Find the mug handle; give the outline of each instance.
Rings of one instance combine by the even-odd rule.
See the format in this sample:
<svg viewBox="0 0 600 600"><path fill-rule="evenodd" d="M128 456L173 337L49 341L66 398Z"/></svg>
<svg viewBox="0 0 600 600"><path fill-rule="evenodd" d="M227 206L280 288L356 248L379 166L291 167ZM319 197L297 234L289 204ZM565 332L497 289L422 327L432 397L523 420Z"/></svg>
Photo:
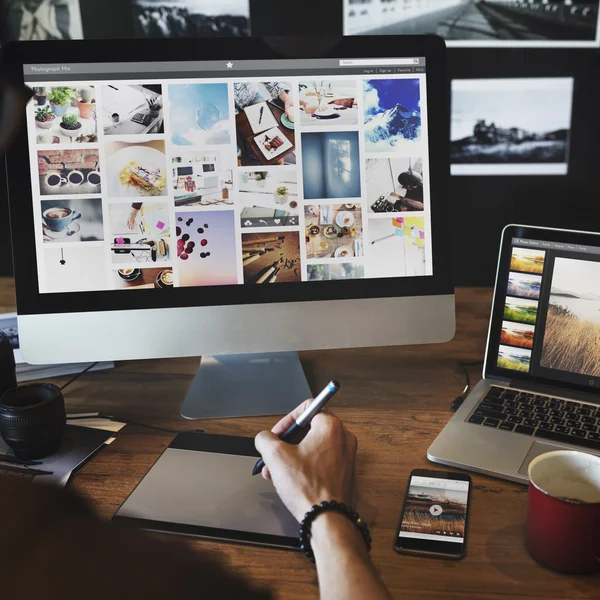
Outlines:
<svg viewBox="0 0 600 600"><path fill-rule="evenodd" d="M61 185L66 184L68 183L68 179L64 177L60 177L60 179Z"/></svg>
<svg viewBox="0 0 600 600"><path fill-rule="evenodd" d="M73 214L74 215L72 219L72 221L79 219L82 216L81 213L77 212L78 211L73 211L72 215Z"/></svg>

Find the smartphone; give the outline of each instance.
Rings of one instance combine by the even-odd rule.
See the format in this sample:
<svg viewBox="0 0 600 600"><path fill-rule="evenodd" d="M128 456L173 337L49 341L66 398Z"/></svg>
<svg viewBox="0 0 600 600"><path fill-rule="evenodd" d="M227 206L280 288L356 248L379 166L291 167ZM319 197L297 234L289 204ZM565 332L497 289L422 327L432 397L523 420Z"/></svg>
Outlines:
<svg viewBox="0 0 600 600"><path fill-rule="evenodd" d="M468 510L470 497L471 479L467 474L421 469L412 470L408 484L402 513L395 540L395 550L399 553L459 560L464 557L466 552Z"/></svg>

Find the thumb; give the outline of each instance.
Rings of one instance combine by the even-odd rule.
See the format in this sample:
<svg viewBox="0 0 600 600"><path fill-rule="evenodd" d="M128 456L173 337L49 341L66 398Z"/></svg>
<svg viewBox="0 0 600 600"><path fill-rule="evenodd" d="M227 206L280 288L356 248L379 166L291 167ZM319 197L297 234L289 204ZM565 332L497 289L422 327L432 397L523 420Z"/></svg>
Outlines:
<svg viewBox="0 0 600 600"><path fill-rule="evenodd" d="M267 430L259 432L255 438L255 446L265 462L266 463L269 457L273 455L276 451L277 446L283 442L272 432Z"/></svg>

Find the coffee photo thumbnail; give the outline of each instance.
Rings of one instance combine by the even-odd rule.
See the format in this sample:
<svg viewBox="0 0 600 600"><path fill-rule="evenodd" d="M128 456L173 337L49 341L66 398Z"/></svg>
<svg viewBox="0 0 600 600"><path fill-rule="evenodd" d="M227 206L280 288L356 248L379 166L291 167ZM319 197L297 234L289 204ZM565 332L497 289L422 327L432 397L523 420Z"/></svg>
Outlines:
<svg viewBox="0 0 600 600"><path fill-rule="evenodd" d="M173 289L173 272L171 268L146 268L124 267L112 272L111 282L114 289Z"/></svg>
<svg viewBox="0 0 600 600"><path fill-rule="evenodd" d="M100 198L92 199L46 200L41 201L42 233L44 243L63 243L104 241L102 202Z"/></svg>
<svg viewBox="0 0 600 600"><path fill-rule="evenodd" d="M40 193L42 196L59 195L90 195L102 193L102 176L99 164L99 153L97 149L78 149L76 150L41 150L37 152Z"/></svg>

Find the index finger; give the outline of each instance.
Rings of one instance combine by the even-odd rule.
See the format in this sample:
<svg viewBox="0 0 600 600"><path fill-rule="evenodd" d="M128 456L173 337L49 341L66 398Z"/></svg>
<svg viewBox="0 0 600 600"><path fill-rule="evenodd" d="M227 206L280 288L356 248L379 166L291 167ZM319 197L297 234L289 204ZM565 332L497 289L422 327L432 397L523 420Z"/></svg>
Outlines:
<svg viewBox="0 0 600 600"><path fill-rule="evenodd" d="M312 401L312 399L307 399L293 410L293 411L284 417L273 427L271 431L276 435L280 435L290 427L294 422L306 409Z"/></svg>

